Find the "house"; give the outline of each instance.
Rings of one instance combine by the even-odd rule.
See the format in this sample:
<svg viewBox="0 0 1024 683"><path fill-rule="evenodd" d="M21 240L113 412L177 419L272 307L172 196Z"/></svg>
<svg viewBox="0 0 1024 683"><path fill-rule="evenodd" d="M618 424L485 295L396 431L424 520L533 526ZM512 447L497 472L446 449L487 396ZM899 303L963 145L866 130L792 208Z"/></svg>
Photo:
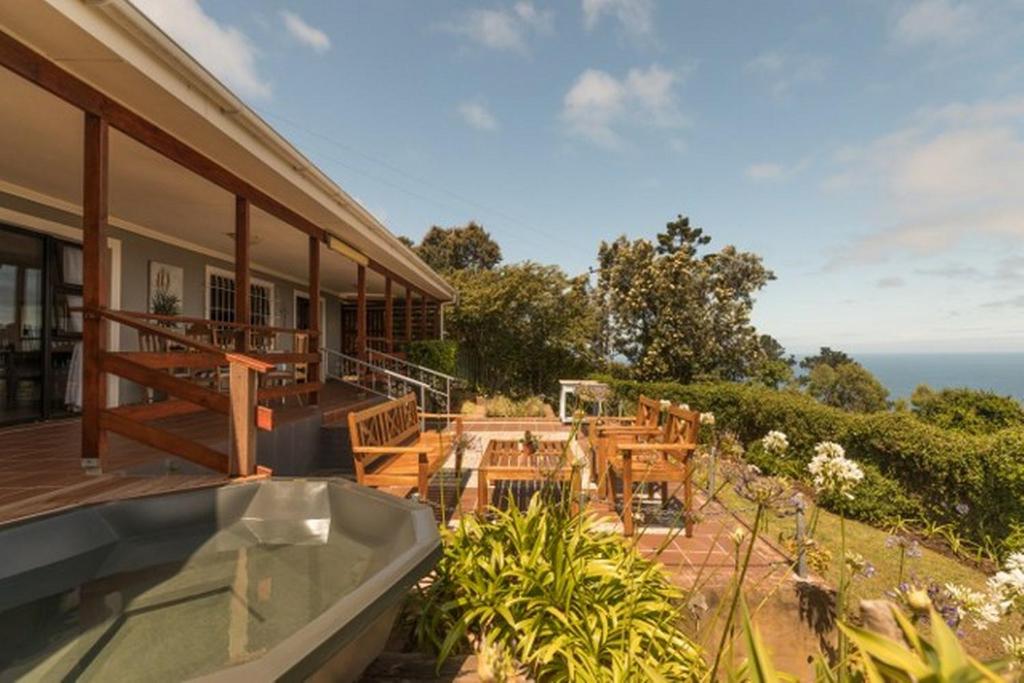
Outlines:
<svg viewBox="0 0 1024 683"><path fill-rule="evenodd" d="M275 465L274 444L297 438L297 423L318 430L330 413L367 398L356 386L385 364L401 380L403 343L441 335L444 305L453 300L454 290L364 208L127 1L41 0L0 4L0 344L0 428L81 414L75 444L86 470L106 471L113 441L136 443L221 475L252 475L259 464ZM225 423L219 450L193 433L174 433L161 424L172 418L186 423L212 414Z"/></svg>

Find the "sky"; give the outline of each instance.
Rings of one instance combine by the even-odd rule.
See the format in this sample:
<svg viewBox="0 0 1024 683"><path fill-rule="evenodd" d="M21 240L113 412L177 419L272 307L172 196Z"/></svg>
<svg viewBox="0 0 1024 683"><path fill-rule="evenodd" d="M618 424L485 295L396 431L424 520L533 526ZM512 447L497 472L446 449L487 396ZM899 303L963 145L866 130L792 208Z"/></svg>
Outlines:
<svg viewBox="0 0 1024 683"><path fill-rule="evenodd" d="M430 227L481 222L501 245L505 260L556 263L573 275L593 267L598 245L619 235L651 238L679 213L711 234L713 249L729 244L760 254L777 277L758 296L753 321L797 354L825 345L855 352L1024 351L1024 0L944 0L797 2L658 2L651 0L502 1L471 3L430 1L134 0L153 20L393 231L417 239Z"/></svg>

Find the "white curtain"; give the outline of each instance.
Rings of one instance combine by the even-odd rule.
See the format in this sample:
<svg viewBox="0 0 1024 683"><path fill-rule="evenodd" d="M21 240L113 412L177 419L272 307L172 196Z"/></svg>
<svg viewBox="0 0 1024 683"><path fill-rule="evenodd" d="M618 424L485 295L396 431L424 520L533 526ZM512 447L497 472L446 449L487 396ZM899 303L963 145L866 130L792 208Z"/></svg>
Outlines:
<svg viewBox="0 0 1024 683"><path fill-rule="evenodd" d="M74 346L68 374L68 378L65 393L65 403L67 407L75 411L80 411L82 406L82 365L83 346L82 342L76 342Z"/></svg>

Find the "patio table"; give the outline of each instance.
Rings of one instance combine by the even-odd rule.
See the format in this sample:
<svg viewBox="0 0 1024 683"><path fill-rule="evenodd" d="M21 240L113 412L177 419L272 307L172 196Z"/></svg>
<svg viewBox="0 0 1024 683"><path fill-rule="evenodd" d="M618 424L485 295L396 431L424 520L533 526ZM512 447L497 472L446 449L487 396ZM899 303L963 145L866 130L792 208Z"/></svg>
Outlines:
<svg viewBox="0 0 1024 683"><path fill-rule="evenodd" d="M570 481L572 499L574 510L578 507L578 495L580 488L579 471L574 472L571 463L571 455L563 456L568 443L564 440L543 440L539 442L538 451L534 453L528 452L518 440L492 439L488 444L478 467L478 513L483 514L489 502L489 481Z"/></svg>

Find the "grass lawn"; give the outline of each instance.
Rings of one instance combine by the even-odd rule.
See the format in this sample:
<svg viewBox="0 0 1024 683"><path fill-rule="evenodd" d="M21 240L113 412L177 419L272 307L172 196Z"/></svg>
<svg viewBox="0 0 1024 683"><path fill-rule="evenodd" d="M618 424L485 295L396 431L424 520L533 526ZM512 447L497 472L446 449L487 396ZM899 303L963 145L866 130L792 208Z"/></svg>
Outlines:
<svg viewBox="0 0 1024 683"><path fill-rule="evenodd" d="M865 524L846 520L846 541L848 551L859 553L875 567L876 571L872 577L857 576L851 584L849 605L856 610L857 600L883 597L899 583L899 549L886 547L885 543L888 533ZM939 584L958 583L979 590L984 589L987 575L968 565L941 553L922 547L920 558L906 558L904 569L904 581L915 580L922 585L933 581ZM971 653L982 659L1001 657L1003 652L999 637L1021 631L1021 621L1015 617L983 631L976 630L970 623L963 624L963 641ZM815 538L816 542L832 552L832 560L830 569L825 577L833 586L838 583L841 540L840 517L822 509L819 514ZM753 519L752 503L742 498L729 486L719 492L719 499L749 524ZM774 542L778 541L780 533L792 538L795 523L792 516L783 517L770 514L765 537ZM807 514L809 521L813 512L813 504L809 504Z"/></svg>

